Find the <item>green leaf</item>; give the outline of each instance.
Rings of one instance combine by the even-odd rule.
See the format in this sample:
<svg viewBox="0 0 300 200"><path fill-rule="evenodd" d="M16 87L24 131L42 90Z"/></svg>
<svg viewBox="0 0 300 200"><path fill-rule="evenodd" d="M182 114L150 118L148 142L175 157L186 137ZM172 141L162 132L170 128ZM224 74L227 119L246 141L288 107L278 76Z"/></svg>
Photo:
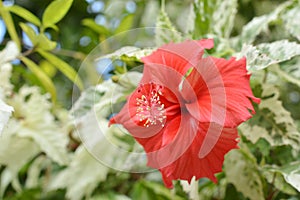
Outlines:
<svg viewBox="0 0 300 200"><path fill-rule="evenodd" d="M44 127L49 129L47 131L47 129L40 131L33 130L31 129L27 129L23 128L22 132L20 134L25 137L29 137L33 139L39 146L41 150L42 151L48 155L51 159L61 165L66 165L68 162L68 158L66 150L66 138L61 131L62 130L56 129L53 127L49 126L50 127Z"/></svg>
<svg viewBox="0 0 300 200"><path fill-rule="evenodd" d="M73 2L73 0L56 0L54 1L53 1L49 4L44 13L42 19L42 24L44 29L51 27L61 20L67 13L71 6Z"/></svg>
<svg viewBox="0 0 300 200"><path fill-rule="evenodd" d="M109 193L97 195L94 196L89 199L90 200L131 200L130 198L124 195L116 194L111 192Z"/></svg>
<svg viewBox="0 0 300 200"><path fill-rule="evenodd" d="M18 93L11 98L9 102L15 109L14 115L16 119L21 119L23 120L16 121L14 125L14 130L12 127L10 131L22 138L29 138L35 142L39 146L40 152L46 153L49 158L61 165L65 165L68 161L67 146L68 140L66 130L63 129L57 121L51 112L52 106L51 102L49 101L50 95L48 94L41 94L40 88L36 87L28 87L24 86L19 89ZM25 58L25 60L22 59L22 61L28 62Z"/></svg>
<svg viewBox="0 0 300 200"><path fill-rule="evenodd" d="M12 181L12 180L16 175L12 173L9 169L5 168L7 169L5 169L1 172L0 185L0 197L2 200L5 193L5 191L8 186Z"/></svg>
<svg viewBox="0 0 300 200"><path fill-rule="evenodd" d="M16 44L19 50L20 48L21 50L20 41L18 35L16 31L14 23L11 15L7 8L8 7L2 7L2 3L1 1L0 8L0 14L2 18L5 23L6 27L11 38Z"/></svg>
<svg viewBox="0 0 300 200"><path fill-rule="evenodd" d="M11 135L8 130L1 138L0 143L0 162L2 165L6 165L12 172L17 172L28 162L36 155L39 153L39 148L31 139L19 137L15 135ZM14 151L11 150L13 147Z"/></svg>
<svg viewBox="0 0 300 200"><path fill-rule="evenodd" d="M217 7L213 14L212 22L214 31L217 35L222 37L225 38L229 38L234 25L234 19L237 12L237 8L238 4L237 0L233 0L229 1L218 1L218 4L214 7Z"/></svg>
<svg viewBox="0 0 300 200"><path fill-rule="evenodd" d="M41 24L41 23L38 17L37 17L29 11L26 9L17 5L15 5L7 7L8 10L13 13L19 16L29 22L37 26L40 26Z"/></svg>
<svg viewBox="0 0 300 200"><path fill-rule="evenodd" d="M38 42L38 37L33 28L31 27L27 24L21 22L20 25L21 28L26 34L32 43L34 47L35 46L36 46Z"/></svg>
<svg viewBox="0 0 300 200"><path fill-rule="evenodd" d="M284 23L285 27L288 31L291 34L295 37L300 41L300 20L297 19L300 19L300 5L298 5L298 6L290 10L282 16Z"/></svg>
<svg viewBox="0 0 300 200"><path fill-rule="evenodd" d="M136 199L151 200L155 199L164 200L170 200L168 199L177 200L183 200L183 198L171 193L171 191L166 188L161 184L153 182L141 180L135 184L131 193L132 199Z"/></svg>
<svg viewBox="0 0 300 200"><path fill-rule="evenodd" d="M115 30L114 34L117 34L122 32L127 31L132 27L134 16L133 14L128 14L130 15L125 16L121 22L120 23L116 30Z"/></svg>
<svg viewBox="0 0 300 200"><path fill-rule="evenodd" d="M89 18L84 19L82 21L82 25L83 25L91 29L97 33L99 34L103 34L107 36L111 35L110 34L110 31L104 26L99 25L94 21L96 20Z"/></svg>
<svg viewBox="0 0 300 200"><path fill-rule="evenodd" d="M248 122L243 124L239 127L244 135L252 142L255 143L257 142L259 138L263 138L271 144L269 145L276 146L289 145L293 147L293 149L297 151L300 150L300 135L298 131L294 121L290 113L283 107L282 102L279 98L280 98L280 93L278 89L272 84L264 83L262 85L261 102L258 106L256 113Z"/></svg>
<svg viewBox="0 0 300 200"><path fill-rule="evenodd" d="M268 109L275 114L274 118L276 123L278 124L285 123L290 125L293 124L293 120L290 113L282 107L282 103L279 99L280 97L280 93L278 89L273 85L269 84L264 84L262 89L262 101L259 105L259 109Z"/></svg>
<svg viewBox="0 0 300 200"><path fill-rule="evenodd" d="M71 110L71 115L72 113L73 117L78 118L78 119L92 111L93 112L99 112L99 117L100 115L104 118L108 117L111 113L112 106L122 99L124 95L124 87L120 86L112 81L111 79L110 79L103 82L95 87L91 87L85 90L81 95L77 101L76 101ZM125 75L131 77L132 72L130 72ZM97 107L97 109L94 108Z"/></svg>
<svg viewBox="0 0 300 200"><path fill-rule="evenodd" d="M187 20L187 27L185 32L190 35L194 39L199 39L208 34L214 33L222 38L229 38L231 32L234 24L234 20L237 9L237 0L230 1L212 0L195 0L191 7L190 13Z"/></svg>
<svg viewBox="0 0 300 200"><path fill-rule="evenodd" d="M25 57L21 57L21 59L24 63L32 72L39 80L47 92L48 91L51 95L51 97L53 101L56 101L56 89L51 79L46 75L44 71L39 68L34 62L29 59Z"/></svg>
<svg viewBox="0 0 300 200"><path fill-rule="evenodd" d="M227 193L226 189L228 185L225 178L221 178L220 180L217 176L218 180L218 184L216 184L208 179L200 179L199 182L199 200L206 199L225 199L225 196Z"/></svg>
<svg viewBox="0 0 300 200"><path fill-rule="evenodd" d="M256 38L261 32L269 30L268 29L268 27L270 23L275 21L278 20L279 17L281 13L282 12L289 6L291 5L292 1L287 1L289 2L286 2L277 7L274 11L268 14L253 18L248 24L243 27L242 32L239 39L239 45L246 44L252 44L255 40Z"/></svg>
<svg viewBox="0 0 300 200"><path fill-rule="evenodd" d="M164 10L163 8L161 9L156 22L155 35L155 41L157 46L162 46L160 45L168 43L171 42L178 42L182 41L182 37L180 32L176 30L176 29L171 22L167 14Z"/></svg>
<svg viewBox="0 0 300 200"><path fill-rule="evenodd" d="M254 144L261 138L262 138L266 139L272 146L272 144L275 145L273 141L273 139L267 130L267 129L261 126L257 125L251 125L247 123L242 123L239 127L239 128L242 132L243 135L247 137L246 138ZM259 133L261 134L258 134Z"/></svg>
<svg viewBox="0 0 300 200"><path fill-rule="evenodd" d="M295 195L297 194L295 190L291 185L287 183L284 177L284 173L281 171L279 167L272 165L274 166L269 166L267 165L263 167L262 172L268 183L272 184L279 190L287 194L291 195Z"/></svg>
<svg viewBox="0 0 300 200"><path fill-rule="evenodd" d="M241 150L233 150L228 153L225 157L224 167L224 171L226 175L227 182L232 183L239 192L243 193L243 195L251 200L264 200L263 183L256 163L256 159L249 154L240 149Z"/></svg>
<svg viewBox="0 0 300 200"><path fill-rule="evenodd" d="M127 46L123 47L110 54L107 54L96 59L98 59L109 58L113 60L117 59L121 59L121 61L123 57L133 58L134 60L139 61L141 62L141 58L151 54L155 49L149 48L143 49L137 48L139 47L130 46Z"/></svg>
<svg viewBox="0 0 300 200"><path fill-rule="evenodd" d="M27 172L27 176L25 186L27 188L38 188L41 183L42 185L42 182L40 178L40 176L43 170L45 170L47 166L51 165L51 160L44 155L41 155L35 159L31 164Z"/></svg>
<svg viewBox="0 0 300 200"><path fill-rule="evenodd" d="M271 69L270 67L270 71L275 72L278 76L279 77L286 80L287 81L296 85L299 87L300 87L300 82L299 78L294 77L291 75L287 73L283 70L281 69L279 65L277 65L273 66Z"/></svg>
<svg viewBox="0 0 300 200"><path fill-rule="evenodd" d="M0 145L0 164L7 167L1 174L0 195L0 199L2 197L9 183L16 179L18 174L22 167L32 159L39 153L39 149L37 145L31 140L27 138L23 138L16 136L12 135L7 131L1 136ZM13 129L15 127L10 127Z"/></svg>
<svg viewBox="0 0 300 200"><path fill-rule="evenodd" d="M77 85L80 90L83 90L83 84L79 76L78 76L76 71L67 63L56 56L52 54L47 52L40 49L38 49L38 53L46 59L52 64L59 70L74 83Z"/></svg>
<svg viewBox="0 0 300 200"><path fill-rule="evenodd" d="M54 24L50 25L49 24L49 28L50 28L58 32L59 30L58 26L57 26ZM43 31L42 30L42 32L43 32Z"/></svg>
<svg viewBox="0 0 300 200"><path fill-rule="evenodd" d="M290 163L285 166L281 167L280 170L283 173L285 180L295 188L296 188L299 193L300 191L300 163L299 161L295 161L297 162Z"/></svg>
<svg viewBox="0 0 300 200"><path fill-rule="evenodd" d="M130 71L132 72L128 72L124 74L123 74L119 77L118 84L124 88L124 94L127 95L133 92L137 87L139 83L142 78L142 73L134 71Z"/></svg>
<svg viewBox="0 0 300 200"><path fill-rule="evenodd" d="M88 92L83 92L82 95L72 108L71 113L76 123L76 128L77 132L80 136L83 143L88 144L84 147L87 147L90 153L107 166L110 166L116 169L123 170L130 170L134 168L134 170L139 170L138 167L143 166L142 170L145 170L146 161L143 153L141 150L139 156L131 157L132 153L131 152L135 143L131 136L129 136L126 130L119 126L108 126L109 123L107 118L114 112L120 110L123 105L127 95L125 95L126 91L131 90L114 82L110 79L88 90ZM130 71L127 75L131 74ZM128 77L132 79L132 76ZM103 134L99 134L100 131ZM136 162L132 162L133 159ZM108 152L110 153L103 153Z"/></svg>
<svg viewBox="0 0 300 200"><path fill-rule="evenodd" d="M294 57L300 55L300 44L294 42L290 42L286 40L282 40L271 43L263 43L256 46L248 45L244 46L239 56L240 57L246 56L247 60L247 69L250 71L254 71L263 69L273 64L276 64L285 61L289 60Z"/></svg>
<svg viewBox="0 0 300 200"><path fill-rule="evenodd" d="M73 106L71 112L71 113L75 118L79 118L91 111L96 103L100 102L101 97L104 95L105 91L98 90L98 89L94 87L90 87L90 88L84 90L79 98Z"/></svg>
<svg viewBox="0 0 300 200"><path fill-rule="evenodd" d="M32 43L34 47L39 47L40 49L47 50L52 50L56 47L57 43L53 41L50 40L45 34L41 33L38 36L33 29L33 28L28 25L24 23L20 23L20 26L22 30L26 33Z"/></svg>
<svg viewBox="0 0 300 200"><path fill-rule="evenodd" d="M299 80L300 78L300 67L299 69L300 63L300 57L295 57L292 62L293 63L289 63L285 65L280 65L281 69L285 71L285 73L287 73L293 77Z"/></svg>
<svg viewBox="0 0 300 200"><path fill-rule="evenodd" d="M68 199L79 200L85 196L87 197L91 195L93 191L98 185L101 182L105 180L109 171L109 168L103 165L98 161L86 150L84 146L79 146L76 150L73 158L71 162L66 169L63 170L51 180L48 186L48 190L55 190L59 188L66 188L67 192L66 196Z"/></svg>
<svg viewBox="0 0 300 200"><path fill-rule="evenodd" d="M142 186L141 182L137 182L139 183L134 184L133 188L131 192L131 195L129 195L133 198L131 199L138 199L149 200L158 199L158 198L153 191L150 190Z"/></svg>

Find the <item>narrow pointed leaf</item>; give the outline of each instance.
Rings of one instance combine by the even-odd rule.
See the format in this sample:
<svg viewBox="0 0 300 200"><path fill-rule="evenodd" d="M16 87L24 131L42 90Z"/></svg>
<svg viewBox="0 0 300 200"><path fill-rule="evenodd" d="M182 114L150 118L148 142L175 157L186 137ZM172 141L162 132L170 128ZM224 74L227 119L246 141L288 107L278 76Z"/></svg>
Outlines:
<svg viewBox="0 0 300 200"><path fill-rule="evenodd" d="M41 23L38 17L37 17L29 11L26 9L17 5L12 5L14 6L10 6L9 5L8 10L11 12L15 14L29 22L37 26L40 26L41 24Z"/></svg>
<svg viewBox="0 0 300 200"><path fill-rule="evenodd" d="M42 20L43 28L51 27L52 26L61 20L67 13L71 6L73 2L73 0L56 0L52 2L46 9L43 15Z"/></svg>
<svg viewBox="0 0 300 200"><path fill-rule="evenodd" d="M25 57L21 57L21 59L24 63L32 72L39 80L43 86L46 90L47 91L51 94L51 97L53 101L56 101L56 89L51 79L46 75L44 71L40 69L38 65L37 65L32 61L29 59Z"/></svg>
<svg viewBox="0 0 300 200"><path fill-rule="evenodd" d="M81 91L83 88L83 84L76 71L67 63L56 56L40 49L38 51L40 55L44 57L46 59L52 64L59 70L68 78L74 83L75 83Z"/></svg>
<svg viewBox="0 0 300 200"><path fill-rule="evenodd" d="M117 34L128 30L132 27L134 16L133 14L128 14L130 15L125 16L121 22L116 30L115 29L115 34Z"/></svg>
<svg viewBox="0 0 300 200"><path fill-rule="evenodd" d="M7 9L8 8L2 7L0 7L0 14L2 18L5 23L7 30L12 40L15 42L19 49L20 49L20 41L17 33L16 30L12 17L10 13Z"/></svg>
<svg viewBox="0 0 300 200"><path fill-rule="evenodd" d="M103 34L107 36L108 35L110 34L109 30L105 27L97 24L94 19L89 18L85 18L87 19L82 20L81 24L82 22L82 26L83 25L91 29L97 33L99 34Z"/></svg>
<svg viewBox="0 0 300 200"><path fill-rule="evenodd" d="M21 28L28 37L30 40L33 46L36 46L38 42L38 37L34 30L33 29L33 28L26 24L21 22L20 25Z"/></svg>

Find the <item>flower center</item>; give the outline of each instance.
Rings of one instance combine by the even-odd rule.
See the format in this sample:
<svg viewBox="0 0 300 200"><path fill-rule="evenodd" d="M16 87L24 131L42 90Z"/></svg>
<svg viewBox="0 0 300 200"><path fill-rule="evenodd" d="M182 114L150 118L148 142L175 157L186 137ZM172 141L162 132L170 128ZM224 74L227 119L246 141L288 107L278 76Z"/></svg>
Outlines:
<svg viewBox="0 0 300 200"><path fill-rule="evenodd" d="M155 125L160 124L164 127L164 121L166 118L166 114L165 110L164 105L161 101L162 91L161 93L162 86L154 84L155 83L149 83L151 84L144 85L140 85L140 87L137 92L142 94L139 98L136 98L136 102L137 106L136 115L139 119L140 122L144 122L143 126L148 127L151 125Z"/></svg>

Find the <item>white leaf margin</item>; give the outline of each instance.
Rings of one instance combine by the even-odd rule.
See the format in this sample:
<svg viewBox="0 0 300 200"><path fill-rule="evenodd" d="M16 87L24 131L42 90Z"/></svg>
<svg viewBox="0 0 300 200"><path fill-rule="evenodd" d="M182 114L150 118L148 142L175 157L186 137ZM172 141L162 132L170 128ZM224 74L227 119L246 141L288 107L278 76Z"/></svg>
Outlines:
<svg viewBox="0 0 300 200"><path fill-rule="evenodd" d="M14 108L10 106L5 103L0 99L0 137L2 134L2 132L9 119L11 115L14 110Z"/></svg>
<svg viewBox="0 0 300 200"><path fill-rule="evenodd" d="M291 174L286 174L284 173L283 175L285 180L290 184L296 189L297 189L298 192L300 192L300 170L296 170L290 173Z"/></svg>
<svg viewBox="0 0 300 200"><path fill-rule="evenodd" d="M300 161L296 161L291 163L290 163L280 169L282 173L285 180L291 185L299 192L300 192Z"/></svg>
<svg viewBox="0 0 300 200"><path fill-rule="evenodd" d="M290 184L292 186L299 192L300 192L300 161L294 161L296 162L292 162L280 167L278 167L274 165L272 166L273 170L275 170L281 173L283 176L286 182Z"/></svg>

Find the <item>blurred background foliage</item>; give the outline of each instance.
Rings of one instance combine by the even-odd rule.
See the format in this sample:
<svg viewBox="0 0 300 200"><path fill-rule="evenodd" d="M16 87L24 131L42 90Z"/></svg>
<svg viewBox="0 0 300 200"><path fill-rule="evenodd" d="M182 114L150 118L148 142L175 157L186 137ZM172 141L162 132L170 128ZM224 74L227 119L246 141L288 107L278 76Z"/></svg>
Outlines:
<svg viewBox="0 0 300 200"><path fill-rule="evenodd" d="M89 119L86 111L92 108L93 100L105 101L105 94L115 84L119 84L123 93L128 94L136 83L121 85L117 75L124 73L124 67L128 69L140 65L137 54L133 56L117 54L109 71L103 71L107 64L92 65L79 74L81 78L76 78L77 72L93 49L108 39L125 31L143 27L155 27L159 23L180 32L167 38L180 41L182 36L195 39L211 36L215 38L216 47L210 54L227 57L240 52L250 58L259 58L262 53L278 55L267 48L269 43L284 39L299 43L300 23L287 21L297 28L291 33L286 27L287 23L284 18L299 17L300 2L279 0L245 0L231 1L238 3L237 12L232 22L232 29L227 34L215 31L211 13L218 1L198 0L209 8L201 17L205 18L204 22L195 21L194 26L204 27L200 29L187 27L188 17L194 2L194 10L198 4L191 0L160 1L156 0L64 0L62 4L45 14L54 0L3 0L1 5L0 30L0 49L4 49L10 40L15 40L21 53L14 61L10 80L14 91L4 98L5 102L14 107L15 111L0 141L0 171L1 175L0 190L0 198L9 200L18 199L133 199L218 199L288 199L293 200L300 199L299 135L300 117L300 80L299 44L293 46L291 43L274 46L279 49L295 47L295 54L286 56L272 66L264 60L260 72L258 63L250 63L253 72L252 87L256 96L271 104L256 107L258 114L246 124L241 127L241 151L233 151L226 159L224 173L218 174L219 183L215 184L206 179L201 179L198 184L196 197L192 188L185 187L183 183L176 182L175 189L170 191L162 185L160 175L155 172L142 174L134 173L125 173L109 170L94 159L84 148L74 130L76 125L72 124L68 113L71 108L85 117L81 125L87 127L93 125L84 122ZM243 39L243 28L255 17L266 16L265 21L270 19L269 13L274 13L278 8L282 8L282 18L277 16L265 24L258 24L257 33L247 33L254 35L253 40L246 35ZM153 29L142 32L142 43L131 43L137 47L153 46L155 36ZM128 41L121 38L103 50L102 55L127 45ZM251 48L244 50L242 46L247 41L261 50L260 54L255 56ZM91 95L89 88L103 82L104 86L91 92L97 92L96 97ZM132 144L132 140L122 135L120 145ZM25 14L20 8L30 11L32 15ZM4 9L16 5L18 9ZM115 103L119 103L125 99L121 97ZM74 108L74 98L79 100ZM161 13L162 4L166 13ZM165 43L162 36L159 42ZM299 12L287 12L294 9ZM291 2L286 7L282 4ZM111 155L108 149L105 154ZM115 81L109 82L111 77ZM254 135L261 134L260 138ZM258 46L263 43L268 45ZM109 117L109 112L104 120ZM151 37L153 41L147 41Z"/></svg>
<svg viewBox="0 0 300 200"><path fill-rule="evenodd" d="M58 31L49 29L45 32L53 40L58 42L58 47L51 52L66 60L73 68L78 69L81 63L85 58L86 54L90 53L99 43L119 32L130 29L145 27L154 27L156 22L156 18L162 2L153 0L149 1L138 0L134 1L127 1L111 0L107 1L89 0L76 0L67 14L57 25L59 29ZM276 8L279 4L284 2L284 0L238 0L238 12L235 18L234 26L231 35L236 37L241 31L243 26L254 17L268 13ZM73 83L61 75L61 73L57 72L49 62L41 62L42 68L44 68L54 80L55 85L61 89L58 95L59 102L65 107L70 108L71 104L70 100ZM166 1L166 11L172 21L178 29L183 32L186 28L186 21L192 0L176 1ZM29 1L23 0L6 0L2 2L6 5L18 5L30 11L39 18L41 18L45 9L51 0L40 1L36 0ZM22 66L14 68L16 72L12 80L15 85L22 85L24 81L37 85L37 80L31 73L26 71ZM3 21L0 21L1 30L0 37L6 37L1 44L3 47L8 39L8 35L4 27ZM257 42L276 40L276 35L281 35L281 33L266 36L261 35ZM15 24L25 21L21 18L13 14L12 16ZM30 49L30 47L28 39L23 39L23 45L25 49ZM33 55L37 61L42 61L39 57ZM18 33L21 33L20 27L16 27ZM154 33L146 33L148 37ZM285 106L290 107L293 103ZM117 44L121 46L124 44Z"/></svg>

